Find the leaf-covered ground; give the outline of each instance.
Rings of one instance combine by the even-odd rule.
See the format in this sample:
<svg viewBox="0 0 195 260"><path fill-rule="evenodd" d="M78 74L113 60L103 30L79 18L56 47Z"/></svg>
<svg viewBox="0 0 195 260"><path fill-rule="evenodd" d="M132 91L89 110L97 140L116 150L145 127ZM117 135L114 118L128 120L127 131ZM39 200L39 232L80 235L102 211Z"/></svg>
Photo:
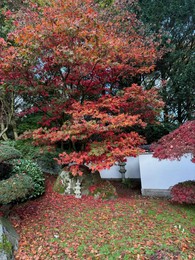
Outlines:
<svg viewBox="0 0 195 260"><path fill-rule="evenodd" d="M84 197L81 199L76 199L71 196L62 196L52 191L52 182L49 181L46 194L40 198L14 207L10 216L12 222L20 235L20 242L19 249L16 254L16 259L21 260L74 259L106 259L110 260L119 259L147 259L156 260L160 259L164 260L177 259L195 259L195 208L191 206L181 206L173 205L163 199L150 199L141 197L137 192L133 192L116 184L119 194L119 198L111 201L104 201L96 200L91 197Z"/></svg>

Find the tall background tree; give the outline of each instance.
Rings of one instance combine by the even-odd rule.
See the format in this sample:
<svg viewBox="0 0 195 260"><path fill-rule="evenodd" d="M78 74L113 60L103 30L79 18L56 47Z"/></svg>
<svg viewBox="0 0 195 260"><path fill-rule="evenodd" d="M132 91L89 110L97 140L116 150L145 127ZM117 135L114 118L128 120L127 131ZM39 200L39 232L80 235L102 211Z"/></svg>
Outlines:
<svg viewBox="0 0 195 260"><path fill-rule="evenodd" d="M156 71L160 73L154 74L154 78L159 75L163 83L161 91L162 96L165 103L164 112L164 118L165 122L180 124L195 117L195 89L194 85L195 79L195 41L194 43L195 6L193 0L159 0L161 1L153 0L139 0L140 11L137 9L138 15L147 26L148 24L148 31L153 33L162 34L162 43L168 50L161 60L157 61Z"/></svg>

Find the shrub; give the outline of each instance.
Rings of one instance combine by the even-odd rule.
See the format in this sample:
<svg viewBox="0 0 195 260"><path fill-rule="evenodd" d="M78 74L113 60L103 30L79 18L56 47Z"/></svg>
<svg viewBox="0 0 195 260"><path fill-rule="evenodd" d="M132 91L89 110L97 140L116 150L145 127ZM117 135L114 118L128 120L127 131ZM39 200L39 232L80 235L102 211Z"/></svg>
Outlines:
<svg viewBox="0 0 195 260"><path fill-rule="evenodd" d="M0 142L3 144L10 147L14 148L20 152L22 158L29 159L33 159L38 157L40 153L40 148L32 145L32 140L22 140L18 139L20 140L11 140Z"/></svg>
<svg viewBox="0 0 195 260"><path fill-rule="evenodd" d="M62 168L57 162L54 158L57 158L59 154L58 152L45 152L37 158L36 161L43 172L55 175L59 174Z"/></svg>
<svg viewBox="0 0 195 260"><path fill-rule="evenodd" d="M61 171L61 167L54 158L57 158L60 152L63 152L59 149L56 150L58 151L52 150L54 151L48 151L48 146L42 147L35 146L32 144L32 140L26 140L20 139L22 140L12 140L0 142L3 144L10 147L17 149L20 153L22 158L24 158L30 160L35 160L43 172L53 174L57 174Z"/></svg>
<svg viewBox="0 0 195 260"><path fill-rule="evenodd" d="M172 187L171 192L171 201L176 202L182 204L195 204L195 181L187 181L176 184Z"/></svg>
<svg viewBox="0 0 195 260"><path fill-rule="evenodd" d="M20 158L21 154L20 152L13 147L6 145L4 145L0 144L0 163L4 162L5 161L13 159Z"/></svg>
<svg viewBox="0 0 195 260"><path fill-rule="evenodd" d="M24 159L20 159L22 160L15 160L13 161L13 165L12 174L16 174L20 175L23 174L27 174L32 179L33 183L33 189L32 193L27 197L29 198L33 198L39 196L43 194L45 190L45 181L44 176L37 163L30 160Z"/></svg>
<svg viewBox="0 0 195 260"><path fill-rule="evenodd" d="M7 204L13 201L21 200L22 199L26 197L32 191L33 187L33 182L31 177L25 174L21 174L19 175L14 175L9 178L9 179L1 181L0 184L0 204Z"/></svg>

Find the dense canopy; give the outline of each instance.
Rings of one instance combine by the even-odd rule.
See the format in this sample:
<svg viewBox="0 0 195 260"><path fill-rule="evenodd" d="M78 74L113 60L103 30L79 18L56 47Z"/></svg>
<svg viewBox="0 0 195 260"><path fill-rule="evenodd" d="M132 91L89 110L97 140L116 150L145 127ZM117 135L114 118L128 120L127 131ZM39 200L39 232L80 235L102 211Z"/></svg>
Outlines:
<svg viewBox="0 0 195 260"><path fill-rule="evenodd" d="M157 157L161 159L180 159L183 155L190 154L191 154L192 158L192 162L194 162L195 164L195 120L193 120L187 122L180 126L180 127L169 134L160 139L153 147L154 147L154 157Z"/></svg>
<svg viewBox="0 0 195 260"><path fill-rule="evenodd" d="M15 92L27 100L29 105L18 114L23 117L28 114L41 113L42 117L40 124L45 128L36 129L32 136L38 144L58 147L60 142L65 151L61 153L58 162L64 165L72 163L71 170L73 174L80 174L79 166L85 164L89 165L93 171L108 168L116 162L125 160L125 156L136 156L141 151L140 146L145 140L135 131L136 127L143 127L148 123L155 123L163 104L159 97L156 89L146 90L142 87L135 84L124 87L120 85L121 80L152 71L159 54L152 36L147 37L144 31L144 26L137 20L136 15L127 11L122 4L114 3L112 9L101 9L91 0L79 1L59 1L50 0L46 4L40 5L31 3L28 8L23 7L18 12L14 13L7 11L6 15L13 20L14 28L8 35L7 40L1 39L1 63L0 67L1 77L1 83L7 91Z"/></svg>

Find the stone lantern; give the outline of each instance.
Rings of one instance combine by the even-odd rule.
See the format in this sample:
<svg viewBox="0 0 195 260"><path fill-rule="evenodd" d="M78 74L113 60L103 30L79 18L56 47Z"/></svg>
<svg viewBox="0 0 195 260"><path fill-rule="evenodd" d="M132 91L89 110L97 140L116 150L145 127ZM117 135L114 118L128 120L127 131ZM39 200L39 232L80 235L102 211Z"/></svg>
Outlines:
<svg viewBox="0 0 195 260"><path fill-rule="evenodd" d="M81 184L78 178L75 186L75 198L81 198Z"/></svg>
<svg viewBox="0 0 195 260"><path fill-rule="evenodd" d="M120 168L119 171L121 173L122 181L126 180L125 179L125 174L126 170L125 167L126 163L124 162L119 162L118 164Z"/></svg>

